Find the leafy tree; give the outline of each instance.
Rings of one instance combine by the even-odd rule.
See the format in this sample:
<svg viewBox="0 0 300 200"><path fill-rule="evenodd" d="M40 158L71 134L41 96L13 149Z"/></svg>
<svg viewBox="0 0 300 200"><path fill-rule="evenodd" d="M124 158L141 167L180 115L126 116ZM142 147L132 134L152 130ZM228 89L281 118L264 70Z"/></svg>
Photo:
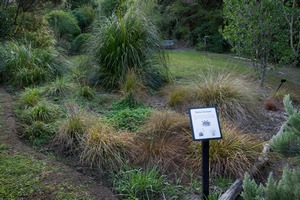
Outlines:
<svg viewBox="0 0 300 200"><path fill-rule="evenodd" d="M48 13L46 17L55 34L56 38L59 43L59 45L68 49L70 45L69 46L70 41L71 43L75 37L80 34L80 29L78 25L78 23L75 17L69 12L67 12L59 10L55 10Z"/></svg>
<svg viewBox="0 0 300 200"><path fill-rule="evenodd" d="M300 67L300 16L300 2L295 0L287 0L285 1L281 1L281 11L288 26L288 39L290 48L290 52L287 56L295 66Z"/></svg>
<svg viewBox="0 0 300 200"><path fill-rule="evenodd" d="M164 34L168 38L172 38L180 40L187 41L192 45L202 44L204 36L210 36L210 44L211 48L209 50L217 52L222 52L227 50L228 48L222 36L219 32L219 30L222 26L223 22L222 9L222 1L218 0L210 1L201 0L195 1L190 1L174 0L176 1L160 0L162 1L157 1L156 16L160 28Z"/></svg>
<svg viewBox="0 0 300 200"><path fill-rule="evenodd" d="M54 7L62 2L59 0L53 0L49 1L43 0L39 1L33 0L23 0L11 1L5 0L7 1L0 1L0 40L7 40L12 39L17 40L21 43L32 46L34 48L51 48L56 42L55 37L53 33L50 29L47 21L44 16L44 11Z"/></svg>
<svg viewBox="0 0 300 200"><path fill-rule="evenodd" d="M260 63L256 66L259 71L259 75L260 85L263 87L265 80L267 66L271 58L272 54L281 53L282 50L286 49L287 45L284 41L284 23L280 11L280 1L266 0L259 1L253 0L224 0L224 12L226 23L223 33L224 37L230 42L237 54L248 57L254 61L254 63Z"/></svg>

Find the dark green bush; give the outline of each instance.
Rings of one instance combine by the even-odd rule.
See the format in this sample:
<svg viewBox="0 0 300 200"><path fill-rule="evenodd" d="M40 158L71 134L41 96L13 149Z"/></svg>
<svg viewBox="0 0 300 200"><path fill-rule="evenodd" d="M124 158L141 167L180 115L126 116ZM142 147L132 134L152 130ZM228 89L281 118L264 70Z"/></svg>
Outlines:
<svg viewBox="0 0 300 200"><path fill-rule="evenodd" d="M53 11L52 11L46 15L46 19L47 19L49 24L54 32L55 35L59 45L67 49L71 48L69 43L72 42L75 37L80 34L81 31L78 25L78 23L75 17L72 13L59 10L55 10Z"/></svg>
<svg viewBox="0 0 300 200"><path fill-rule="evenodd" d="M78 22L78 26L79 26L82 32L86 32L89 27L92 23L96 16L96 11L90 6L84 6L79 8L78 8L72 11L72 13L76 18Z"/></svg>
<svg viewBox="0 0 300 200"><path fill-rule="evenodd" d="M109 17L116 11L118 10L122 10L122 7L124 7L125 0L101 0L100 3L100 13L102 16Z"/></svg>
<svg viewBox="0 0 300 200"><path fill-rule="evenodd" d="M92 34L86 33L82 34L81 34L76 37L72 43L72 47L71 51L74 53L81 53L85 50L86 46L87 43L90 38L91 38Z"/></svg>

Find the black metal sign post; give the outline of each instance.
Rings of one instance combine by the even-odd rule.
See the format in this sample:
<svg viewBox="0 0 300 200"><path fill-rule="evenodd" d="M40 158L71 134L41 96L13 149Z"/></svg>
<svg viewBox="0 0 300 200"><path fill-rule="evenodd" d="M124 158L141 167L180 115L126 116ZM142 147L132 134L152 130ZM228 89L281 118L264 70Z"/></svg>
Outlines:
<svg viewBox="0 0 300 200"><path fill-rule="evenodd" d="M209 140L204 140L206 141L202 141L202 183L203 199L207 199L209 195Z"/></svg>
<svg viewBox="0 0 300 200"><path fill-rule="evenodd" d="M203 107L199 108L190 108L190 117L192 128L192 135L194 141L202 141L202 187L203 199L207 199L209 195L209 140L214 139L221 139L222 137L219 120L217 111L216 107Z"/></svg>

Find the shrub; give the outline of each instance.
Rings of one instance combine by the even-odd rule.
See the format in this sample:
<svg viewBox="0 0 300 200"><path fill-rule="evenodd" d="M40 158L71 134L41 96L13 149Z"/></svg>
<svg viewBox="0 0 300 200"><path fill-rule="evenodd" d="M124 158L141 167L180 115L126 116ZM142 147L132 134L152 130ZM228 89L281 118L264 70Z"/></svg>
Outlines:
<svg viewBox="0 0 300 200"><path fill-rule="evenodd" d="M60 76L67 71L67 63L60 58L57 53L53 50L39 49L24 45L13 42L8 42L1 45L0 50L0 75L5 84L6 82L15 86L24 87L32 85L36 85L47 81L52 80L58 76Z"/></svg>
<svg viewBox="0 0 300 200"><path fill-rule="evenodd" d="M268 178L267 182L265 185L259 184L261 185L257 185L254 180L251 180L249 174L246 173L244 177L243 186L243 190L242 195L243 199L247 200L258 199L274 200L295 199L299 199L300 195L299 189L300 185L300 175L299 170L295 169L293 170L286 168L283 171L283 172L282 176L279 182L276 182L273 177L273 175L271 172Z"/></svg>
<svg viewBox="0 0 300 200"><path fill-rule="evenodd" d="M21 116L23 120L26 124L31 124L36 121L39 121L47 123L53 122L60 117L62 112L61 112L60 108L56 105L52 103L45 101L40 101L42 102L38 102L35 106L28 108L24 110Z"/></svg>
<svg viewBox="0 0 300 200"><path fill-rule="evenodd" d="M49 24L53 30L57 40L60 46L68 48L69 45L68 42L72 42L73 39L81 32L76 19L71 13L60 10L54 10L47 14L46 19L47 19ZM66 41L65 45L64 41Z"/></svg>
<svg viewBox="0 0 300 200"><path fill-rule="evenodd" d="M156 89L163 85L169 81L168 70L166 63L166 57L162 50L161 41L158 33L154 25L141 13L136 10L131 9L122 17L113 16L97 23L95 23L94 32L95 36L91 40L90 47L91 45L90 51L94 64L89 67L89 80L91 84L98 84L109 90L120 89L120 85L124 82L127 74L130 69L134 71L145 86ZM99 41L96 43L93 41Z"/></svg>
<svg viewBox="0 0 300 200"><path fill-rule="evenodd" d="M277 135L273 137L270 144L271 144L271 148L275 151L287 156L292 155L296 155L300 153L300 111L293 107L292 102L289 95L286 95L284 98L283 103L288 116L286 123L284 124L283 131L282 133Z"/></svg>
<svg viewBox="0 0 300 200"><path fill-rule="evenodd" d="M125 163L126 159L129 155L127 149L128 144L130 143L131 135L126 133L117 133L111 128L107 125L99 122L95 123L86 130L86 133L80 142L80 145L82 149L80 153L80 158L82 163L87 164L91 166L96 166L100 169L117 170Z"/></svg>
<svg viewBox="0 0 300 200"><path fill-rule="evenodd" d="M20 21L18 22L20 27L16 28L23 31L17 31L17 32L14 36L14 38L18 38L18 41L22 41L24 44L31 45L35 48L52 48L56 43L55 36L53 32L48 25L48 23L44 16L34 13L25 13L27 12L23 13Z"/></svg>
<svg viewBox="0 0 300 200"><path fill-rule="evenodd" d="M71 51L74 53L81 53L85 50L87 41L92 37L92 34L86 33L82 34L81 34L76 37L72 43L72 47Z"/></svg>
<svg viewBox="0 0 300 200"><path fill-rule="evenodd" d="M43 123L45 122L38 121L34 121L31 125L27 126L26 127L24 131L23 137L29 140L30 143L35 146L38 146L48 142L51 138L52 139L55 133L55 131L52 125L48 124Z"/></svg>
<svg viewBox="0 0 300 200"><path fill-rule="evenodd" d="M196 99L198 103L202 106L217 106L220 114L227 119L234 121L238 120L242 122L247 119L247 115L251 114L253 116L257 115L256 108L256 100L254 94L254 89L247 79L247 77L230 73L222 72L217 72L209 71L208 73L204 73L200 74L196 86L195 94L197 95Z"/></svg>
<svg viewBox="0 0 300 200"><path fill-rule="evenodd" d="M140 164L152 167L157 165L161 171L166 171L173 172L178 169L184 164L185 156L184 155L188 140L187 137L189 137L187 134L190 128L190 123L188 117L182 115L174 112L168 111L157 111L152 113L150 117L147 121L145 125L140 128L141 132L136 135L133 147L132 147L134 162Z"/></svg>
<svg viewBox="0 0 300 200"><path fill-rule="evenodd" d="M72 11L72 13L76 18L78 22L78 26L79 26L82 32L86 31L86 30L92 23L96 16L96 11L92 8L94 7L86 5L81 7L80 7Z"/></svg>
<svg viewBox="0 0 300 200"><path fill-rule="evenodd" d="M111 115L111 116L108 120L109 123L113 125L116 129L125 130L132 132L136 132L143 123L144 123L150 112L150 109L148 108L141 108L131 109L127 108L122 110L112 112Z"/></svg>
<svg viewBox="0 0 300 200"><path fill-rule="evenodd" d="M180 191L181 185L174 185L168 181L167 181L165 177L159 174L158 170L156 168L152 168L152 169L144 171L142 169L122 170L112 176L114 188L121 197L125 199L136 199L147 200L164 198L165 199L178 199L179 195L183 193Z"/></svg>
<svg viewBox="0 0 300 200"><path fill-rule="evenodd" d="M224 137L220 140L214 140L210 141L210 171L215 174L231 176L236 177L243 176L244 172L250 170L254 165L257 159L261 152L262 148L262 144L259 140L248 134L244 134L234 126L230 126L224 123L222 129L222 135ZM192 142L188 148L189 158L190 162L193 163L194 167L199 169L201 168L202 144L198 142Z"/></svg>
<svg viewBox="0 0 300 200"><path fill-rule="evenodd" d="M100 3L100 11L101 15L106 16L104 17L109 17L115 13L116 11L121 12L126 12L127 9L126 4L124 0L101 0Z"/></svg>

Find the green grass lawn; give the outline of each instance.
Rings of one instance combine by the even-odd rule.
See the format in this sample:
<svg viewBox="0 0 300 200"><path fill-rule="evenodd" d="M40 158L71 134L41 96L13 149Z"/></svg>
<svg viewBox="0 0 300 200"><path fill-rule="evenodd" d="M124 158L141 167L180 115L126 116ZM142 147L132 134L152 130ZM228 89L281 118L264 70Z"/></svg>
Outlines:
<svg viewBox="0 0 300 200"><path fill-rule="evenodd" d="M249 76L255 82L259 83L258 74L255 70L252 64L249 60L238 58L233 55L229 54L218 54L212 53L202 52L191 50L180 51L172 50L168 51L169 60L170 72L179 83L185 83L193 81L197 78L199 73L204 72L210 70L222 70L231 72L239 74L245 74ZM300 97L300 69L293 67L281 66L283 67L275 67L275 69L267 71L265 84L266 88L270 88L270 90L275 91L281 82L281 79L285 79L288 81L282 85L281 90L284 89L295 94Z"/></svg>
<svg viewBox="0 0 300 200"><path fill-rule="evenodd" d="M177 77L184 78L185 80L189 80L197 78L197 74L201 73L202 71L206 71L212 69L230 71L252 75L252 76L256 74L250 62L236 58L231 55L227 54L216 54L204 52L190 50L188 51L167 51L169 57L171 74L176 78Z"/></svg>

